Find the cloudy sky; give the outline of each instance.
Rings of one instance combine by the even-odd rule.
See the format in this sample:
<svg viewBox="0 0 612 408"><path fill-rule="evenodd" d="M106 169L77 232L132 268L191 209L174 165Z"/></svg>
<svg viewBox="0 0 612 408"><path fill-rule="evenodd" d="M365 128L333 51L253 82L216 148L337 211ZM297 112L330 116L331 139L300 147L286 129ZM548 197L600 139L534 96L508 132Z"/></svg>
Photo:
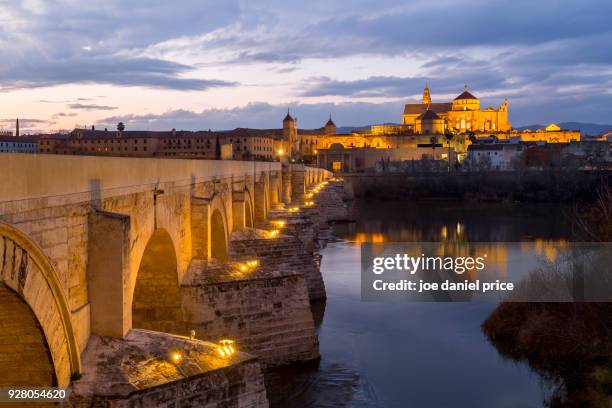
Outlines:
<svg viewBox="0 0 612 408"><path fill-rule="evenodd" d="M191 0L165 1L0 0L0 129L12 129L17 115L26 131L69 129L79 126L115 127L119 120L126 122L128 129L225 129L237 127L278 127L289 106L303 128L321 127L331 111L338 126L400 121L404 102L419 100L425 81L429 81L434 101L450 100L467 85L487 105L497 106L507 97L510 102L510 119L515 126L565 121L612 123L612 2L606 0L552 1L437 0L433 1L345 0L273 1Z"/></svg>

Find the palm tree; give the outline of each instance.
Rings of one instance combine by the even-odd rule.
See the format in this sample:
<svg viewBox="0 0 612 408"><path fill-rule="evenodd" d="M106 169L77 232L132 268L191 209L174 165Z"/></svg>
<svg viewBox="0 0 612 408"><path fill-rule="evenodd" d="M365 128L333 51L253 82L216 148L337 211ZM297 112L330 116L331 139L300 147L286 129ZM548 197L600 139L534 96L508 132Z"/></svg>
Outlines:
<svg viewBox="0 0 612 408"><path fill-rule="evenodd" d="M448 147L448 168L449 174L451 171L451 148L450 143L454 136L452 132L450 130L446 130L444 135L447 141Z"/></svg>

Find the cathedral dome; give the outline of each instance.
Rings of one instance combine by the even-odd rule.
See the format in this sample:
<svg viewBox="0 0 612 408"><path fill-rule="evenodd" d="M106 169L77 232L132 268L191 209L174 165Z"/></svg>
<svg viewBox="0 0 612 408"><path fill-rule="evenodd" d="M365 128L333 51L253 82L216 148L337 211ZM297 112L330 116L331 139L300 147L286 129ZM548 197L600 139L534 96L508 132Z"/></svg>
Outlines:
<svg viewBox="0 0 612 408"><path fill-rule="evenodd" d="M461 110L470 110L468 111L476 110L480 110L480 103L479 99L469 92L466 84L464 90L461 94L454 99L452 103L452 110L456 111Z"/></svg>

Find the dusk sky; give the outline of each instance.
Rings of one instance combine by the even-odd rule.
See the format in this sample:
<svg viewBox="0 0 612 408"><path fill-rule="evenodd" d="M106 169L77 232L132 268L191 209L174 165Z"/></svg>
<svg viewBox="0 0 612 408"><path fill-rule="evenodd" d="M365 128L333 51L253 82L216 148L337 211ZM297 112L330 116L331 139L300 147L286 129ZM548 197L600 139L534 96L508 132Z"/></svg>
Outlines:
<svg viewBox="0 0 612 408"><path fill-rule="evenodd" d="M612 124L612 1L383 1L229 1L183 0L179 1L107 0L103 2L30 0L24 1L0 0L0 42L3 56L0 66L0 129L13 130L15 117L21 118L21 128L27 132L56 130L93 125L115 129L117 121L125 121L127 129L228 129L236 127L279 127L288 106L297 118L300 128L322 127L331 111L337 126L400 122L404 103L419 100L426 80L430 84L433 101L447 101L462 92L464 83L486 105L498 106L507 97L510 104L510 120L514 126L570 121Z"/></svg>

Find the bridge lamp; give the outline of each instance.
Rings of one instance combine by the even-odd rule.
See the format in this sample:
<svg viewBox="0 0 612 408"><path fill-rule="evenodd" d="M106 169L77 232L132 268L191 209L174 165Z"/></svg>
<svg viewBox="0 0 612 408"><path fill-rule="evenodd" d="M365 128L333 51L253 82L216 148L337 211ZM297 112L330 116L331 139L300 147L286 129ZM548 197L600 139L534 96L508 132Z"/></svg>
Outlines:
<svg viewBox="0 0 612 408"><path fill-rule="evenodd" d="M271 221L271 224L278 228L283 228L286 224L287 223L283 220L275 220Z"/></svg>
<svg viewBox="0 0 612 408"><path fill-rule="evenodd" d="M259 266L260 263L259 260L251 260L247 261L247 266L251 268L255 268Z"/></svg>
<svg viewBox="0 0 612 408"><path fill-rule="evenodd" d="M183 360L183 355L181 352L177 351L174 351L170 353L170 359L175 365L179 365Z"/></svg>
<svg viewBox="0 0 612 408"><path fill-rule="evenodd" d="M230 357L237 352L233 340L224 339L219 341L219 345L217 347L217 353L222 357Z"/></svg>

